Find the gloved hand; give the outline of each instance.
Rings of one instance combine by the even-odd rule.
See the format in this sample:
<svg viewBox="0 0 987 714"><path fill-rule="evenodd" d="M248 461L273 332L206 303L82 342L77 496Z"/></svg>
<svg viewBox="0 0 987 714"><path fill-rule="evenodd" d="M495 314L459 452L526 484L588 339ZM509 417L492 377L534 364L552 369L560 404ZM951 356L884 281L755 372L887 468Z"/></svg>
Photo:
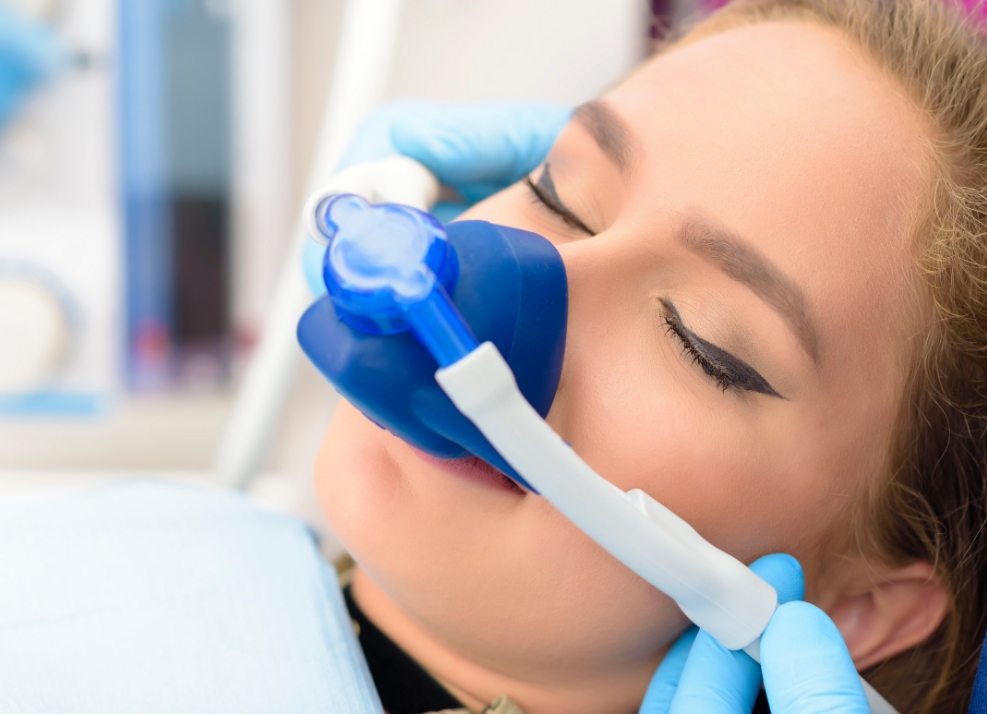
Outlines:
<svg viewBox="0 0 987 714"><path fill-rule="evenodd" d="M21 100L33 87L51 76L65 62L65 54L55 35L48 27L25 18L3 4L0 4L0 127L17 108Z"/></svg>
<svg viewBox="0 0 987 714"><path fill-rule="evenodd" d="M639 714L750 714L763 680L772 714L817 714L836 712L843 714L869 714L869 708L857 673L841 635L827 615L814 606L800 601L804 594L802 572L797 560L786 555L769 555L755 562L751 568L776 588L781 604L763 635L760 644L761 666L744 653L728 651L706 633L692 628L673 646L654 675Z"/></svg>
<svg viewBox="0 0 987 714"><path fill-rule="evenodd" d="M443 184L455 190L465 203L441 203L432 210L443 223L452 220L469 206L518 181L542 161L571 115L571 109L560 105L528 101L485 103L462 103L427 101L401 101L384 105L370 115L362 124L341 163L339 168L400 154L415 159L431 170ZM321 294L325 289L321 275L321 263L325 248L307 240L303 256L306 278L314 293Z"/></svg>

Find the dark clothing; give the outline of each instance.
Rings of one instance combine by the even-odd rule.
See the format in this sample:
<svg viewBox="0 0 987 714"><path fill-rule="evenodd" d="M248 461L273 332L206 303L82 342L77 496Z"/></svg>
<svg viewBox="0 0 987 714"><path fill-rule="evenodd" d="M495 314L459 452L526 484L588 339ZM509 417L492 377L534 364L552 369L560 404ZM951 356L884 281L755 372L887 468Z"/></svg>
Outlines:
<svg viewBox="0 0 987 714"><path fill-rule="evenodd" d="M462 704L445 689L413 659L374 625L359 608L352 595L350 586L343 591L350 617L358 626L358 638L385 711L389 714L420 714L462 708Z"/></svg>

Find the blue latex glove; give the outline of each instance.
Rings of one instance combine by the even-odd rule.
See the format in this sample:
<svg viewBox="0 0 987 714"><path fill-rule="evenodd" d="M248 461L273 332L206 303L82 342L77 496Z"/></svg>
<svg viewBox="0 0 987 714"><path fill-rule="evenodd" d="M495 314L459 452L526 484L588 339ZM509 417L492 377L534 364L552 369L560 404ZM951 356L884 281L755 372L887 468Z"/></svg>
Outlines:
<svg viewBox="0 0 987 714"><path fill-rule="evenodd" d="M771 555L756 561L751 568L775 587L782 605L775 614L761 639L761 667L744 653L728 651L706 633L692 629L675 644L661 664L650 685L640 714L750 714L763 679L772 714L817 714L836 712L843 714L870 714L857 672L841 635L829 617L816 607L800 601L805 593L801 569L795 559L785 555Z"/></svg>
<svg viewBox="0 0 987 714"><path fill-rule="evenodd" d="M455 190L465 203L441 203L432 212L443 222L451 221L469 206L518 181L542 161L571 115L571 109L560 105L528 101L484 103L463 103L428 101L402 101L387 104L376 110L362 124L338 168L401 154L419 161L433 172L443 184ZM307 280L314 293L321 294L325 289L321 275L321 264L325 249L311 241L306 241L303 261Z"/></svg>
<svg viewBox="0 0 987 714"><path fill-rule="evenodd" d="M28 20L4 5L0 5L0 127L13 114L26 94L38 84L49 78L66 61L63 49L52 31L44 25Z"/></svg>

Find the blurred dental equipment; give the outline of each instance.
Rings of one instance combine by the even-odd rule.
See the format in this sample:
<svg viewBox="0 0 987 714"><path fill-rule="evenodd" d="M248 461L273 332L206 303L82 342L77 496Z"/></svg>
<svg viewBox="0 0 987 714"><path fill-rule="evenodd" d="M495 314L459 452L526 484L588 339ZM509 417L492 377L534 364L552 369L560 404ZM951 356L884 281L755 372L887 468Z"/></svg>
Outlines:
<svg viewBox="0 0 987 714"><path fill-rule="evenodd" d="M69 57L50 28L19 13L13 9L0 4L0 127L13 114L22 100L35 86L51 77Z"/></svg>
<svg viewBox="0 0 987 714"><path fill-rule="evenodd" d="M105 0L78 0L54 25L46 3L0 3L0 160L0 375L0 415L49 413L86 415L100 411L115 382L118 327L117 314L115 199L112 180L112 81L108 68L86 59L104 55L110 46L109 25L102 22ZM26 95L32 86L44 89Z"/></svg>
<svg viewBox="0 0 987 714"><path fill-rule="evenodd" d="M759 639L779 605L775 590L741 562L704 540L689 524L640 489L623 492L591 469L544 421L558 385L565 342L567 287L562 259L548 241L533 233L480 221L453 222L445 228L423 210L436 201L439 181L424 167L405 157L347 168L310 199L304 214L308 236L325 244L323 276L328 290L302 317L297 331L304 351L336 389L373 421L417 448L442 458L479 456L552 503L567 518L632 571L676 601L686 616L728 649L743 650L759 661ZM861 679L873 714L890 714L895 711L874 689Z"/></svg>
<svg viewBox="0 0 987 714"><path fill-rule="evenodd" d="M0 0L0 37L17 37L17 47L35 48L33 66L66 68L30 96L0 131L0 370L0 416L100 416L128 390L217 387L223 384L234 339L232 321L260 308L244 306L235 294L248 281L261 302L271 287L256 275L256 263L278 264L291 208L290 49L291 9L286 3L149 0L145 2ZM12 64L0 39L0 69ZM33 18L12 26L15 10ZM252 258L233 261L234 253L249 253Z"/></svg>

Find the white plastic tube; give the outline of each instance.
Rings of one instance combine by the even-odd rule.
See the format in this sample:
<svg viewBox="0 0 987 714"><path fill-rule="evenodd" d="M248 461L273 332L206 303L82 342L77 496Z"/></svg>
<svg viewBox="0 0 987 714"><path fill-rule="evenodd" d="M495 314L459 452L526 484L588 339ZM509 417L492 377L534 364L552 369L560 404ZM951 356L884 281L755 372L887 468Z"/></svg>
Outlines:
<svg viewBox="0 0 987 714"><path fill-rule="evenodd" d="M629 568L676 601L687 617L729 649L737 650L748 646L762 634L777 606L776 590L739 561L707 542L686 522L639 489L625 493L598 475L554 432L522 396L509 367L492 343L487 342L457 363L436 373L437 382L463 414L473 421L493 446L523 477L573 523Z"/></svg>
<svg viewBox="0 0 987 714"><path fill-rule="evenodd" d="M625 493L598 475L552 430L523 397L509 367L492 343L487 342L452 366L437 371L436 380L453 402L478 428L503 457L573 523L626 566L676 601L688 618L731 650L743 649L759 660L758 641L778 605L775 589L739 561L706 541L685 521L639 489ZM861 680L873 714L895 714L895 710L866 681Z"/></svg>

